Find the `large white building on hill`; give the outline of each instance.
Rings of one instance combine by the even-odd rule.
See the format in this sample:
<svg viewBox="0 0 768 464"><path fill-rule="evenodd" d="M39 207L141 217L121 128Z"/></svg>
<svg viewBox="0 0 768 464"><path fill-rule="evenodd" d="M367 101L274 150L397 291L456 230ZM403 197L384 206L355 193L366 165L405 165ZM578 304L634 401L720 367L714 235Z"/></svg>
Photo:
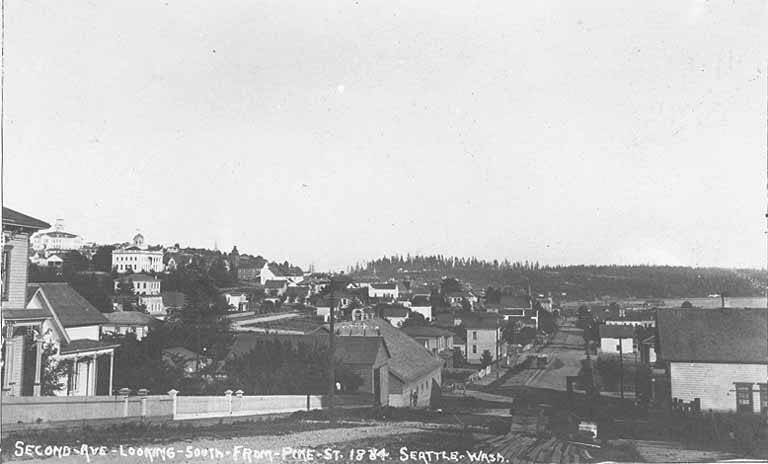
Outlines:
<svg viewBox="0 0 768 464"><path fill-rule="evenodd" d="M127 247L113 250L112 255L112 268L119 273L124 273L128 272L139 273L143 272L150 273L159 273L164 271L165 267L163 261L163 252L161 248L156 249L148 248L145 244L143 235L139 233L133 238L132 245Z"/></svg>

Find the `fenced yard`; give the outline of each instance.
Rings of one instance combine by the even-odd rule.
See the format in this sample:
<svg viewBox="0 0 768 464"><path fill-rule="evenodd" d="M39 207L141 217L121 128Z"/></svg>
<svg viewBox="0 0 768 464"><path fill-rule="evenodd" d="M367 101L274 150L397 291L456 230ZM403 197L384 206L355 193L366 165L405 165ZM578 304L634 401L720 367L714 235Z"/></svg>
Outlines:
<svg viewBox="0 0 768 464"><path fill-rule="evenodd" d="M55 424L117 420L162 422L204 418L218 418L280 414L306 410L328 408L328 397L319 395L285 395L253 396L229 391L220 396L180 396L174 390L165 395L147 395L131 396L127 395L79 397L75 396L25 397L4 397L2 401L2 432L31 428L45 428ZM369 406L373 404L373 396L369 394L335 395L335 406L342 408Z"/></svg>

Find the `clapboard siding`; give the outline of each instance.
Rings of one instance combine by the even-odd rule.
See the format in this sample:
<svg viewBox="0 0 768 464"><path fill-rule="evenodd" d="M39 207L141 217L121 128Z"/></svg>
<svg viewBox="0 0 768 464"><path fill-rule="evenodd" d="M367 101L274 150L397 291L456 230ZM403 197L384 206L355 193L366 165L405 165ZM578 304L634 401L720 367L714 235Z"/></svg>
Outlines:
<svg viewBox="0 0 768 464"><path fill-rule="evenodd" d="M735 383L765 383L768 378L768 365L752 364L704 363L690 363L670 362L671 398L678 398L688 402L700 397L702 410L727 411L736 411Z"/></svg>
<svg viewBox="0 0 768 464"><path fill-rule="evenodd" d="M9 284L8 291L8 300L3 302L3 307L15 309L24 309L26 301L27 268L29 237L27 233L18 233L10 239L6 241L5 245L11 247L10 254Z"/></svg>

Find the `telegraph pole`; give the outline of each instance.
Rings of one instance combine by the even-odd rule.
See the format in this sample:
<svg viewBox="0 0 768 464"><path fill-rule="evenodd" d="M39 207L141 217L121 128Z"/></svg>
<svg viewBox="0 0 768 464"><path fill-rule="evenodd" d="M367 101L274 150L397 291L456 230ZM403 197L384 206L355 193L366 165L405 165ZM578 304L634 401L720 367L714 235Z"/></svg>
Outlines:
<svg viewBox="0 0 768 464"><path fill-rule="evenodd" d="M623 339L619 337L619 344L618 349L619 347L620 361L620 396L623 401L624 398L624 382L623 359L623 350L622 343Z"/></svg>
<svg viewBox="0 0 768 464"><path fill-rule="evenodd" d="M334 291L334 279L331 277L329 285L330 289L329 296L329 338L328 361L328 410L331 422L335 422L334 411L335 377L335 339L334 316L334 301L333 297Z"/></svg>

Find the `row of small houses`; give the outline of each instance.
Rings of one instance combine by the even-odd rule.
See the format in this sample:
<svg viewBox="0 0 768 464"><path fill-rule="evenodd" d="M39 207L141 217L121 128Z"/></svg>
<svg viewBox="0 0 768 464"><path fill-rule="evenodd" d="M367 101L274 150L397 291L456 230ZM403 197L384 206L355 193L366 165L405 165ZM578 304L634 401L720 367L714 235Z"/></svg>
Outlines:
<svg viewBox="0 0 768 464"><path fill-rule="evenodd" d="M655 366L668 386L668 399L674 403L695 405L702 410L762 413L768 413L768 310L764 308L677 308L646 311L640 318L631 314L618 318L609 318L600 326L601 352L615 354L631 354L638 349L641 362ZM635 335L637 326L656 327L655 334L638 339Z"/></svg>

